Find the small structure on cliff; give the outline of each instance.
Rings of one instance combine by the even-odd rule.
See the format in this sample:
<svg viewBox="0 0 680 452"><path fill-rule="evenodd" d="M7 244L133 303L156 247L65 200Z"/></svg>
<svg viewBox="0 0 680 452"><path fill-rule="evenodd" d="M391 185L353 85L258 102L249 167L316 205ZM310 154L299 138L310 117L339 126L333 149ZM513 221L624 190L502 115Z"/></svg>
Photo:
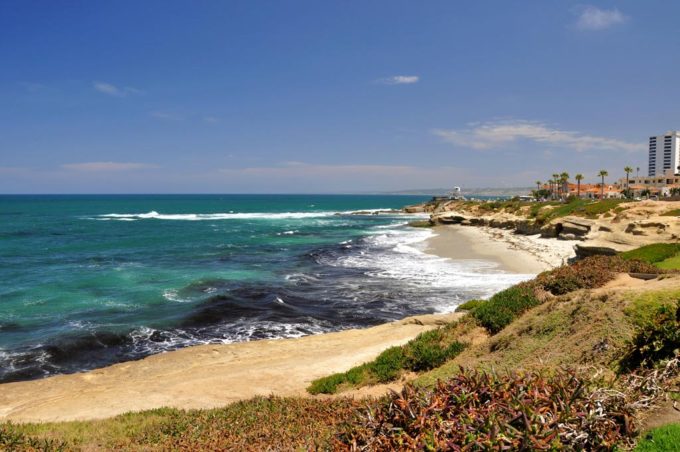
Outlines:
<svg viewBox="0 0 680 452"><path fill-rule="evenodd" d="M448 199L451 200L465 200L465 198L462 194L461 189L459 186L455 186L447 195Z"/></svg>

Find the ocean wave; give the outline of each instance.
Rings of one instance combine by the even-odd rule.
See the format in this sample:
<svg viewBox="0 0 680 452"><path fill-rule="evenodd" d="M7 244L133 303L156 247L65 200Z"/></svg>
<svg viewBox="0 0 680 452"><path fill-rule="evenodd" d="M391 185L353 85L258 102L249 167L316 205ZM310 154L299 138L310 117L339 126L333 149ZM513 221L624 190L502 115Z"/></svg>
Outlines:
<svg viewBox="0 0 680 452"><path fill-rule="evenodd" d="M383 212L389 215L396 215L412 217L419 217L423 215L415 214L403 214L399 212L388 209L366 209L364 210L334 211L290 212L247 212L239 213L231 211L226 213L214 213L204 214L198 213L176 214L162 214L156 211L152 211L144 213L132 213L126 214L116 213L102 214L88 219L93 219L103 221L132 221L152 219L161 220L190 221L231 220L265 220L288 219L322 218L335 216L352 215L358 216L363 215L375 215Z"/></svg>

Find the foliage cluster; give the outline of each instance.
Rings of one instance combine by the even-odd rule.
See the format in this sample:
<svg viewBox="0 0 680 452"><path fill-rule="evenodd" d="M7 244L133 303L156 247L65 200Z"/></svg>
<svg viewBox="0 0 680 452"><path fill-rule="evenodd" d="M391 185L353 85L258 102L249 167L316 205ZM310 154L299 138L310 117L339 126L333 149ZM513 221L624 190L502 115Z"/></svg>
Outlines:
<svg viewBox="0 0 680 452"><path fill-rule="evenodd" d="M368 409L337 438L342 447L363 450L546 450L564 449L591 450L609 450L622 442L625 436L632 433L632 413L622 398L596 398L588 383L571 373L559 372L552 376L545 376L537 373L500 375L470 371L463 371L445 383L440 381L432 391L406 386L400 394L394 393L376 406Z"/></svg>
<svg viewBox="0 0 680 452"><path fill-rule="evenodd" d="M487 301L475 301L469 308L473 317L486 329L492 334L499 332L526 311L542 303L542 297L537 295L544 291L556 295L563 295L579 289L590 289L600 287L615 278L616 274L620 272L653 273L661 273L662 270L650 264L637 260L625 260L615 256L592 256L570 265L566 265L541 274L533 280L515 285L496 294Z"/></svg>
<svg viewBox="0 0 680 452"><path fill-rule="evenodd" d="M635 312L631 313L635 315L637 322L637 331L630 350L622 362L622 368L627 369L634 369L640 367L651 367L663 360L667 360L675 356L680 348L680 298L672 304L662 303L645 307L647 312L640 316L640 306L634 304L631 308L637 308Z"/></svg>
<svg viewBox="0 0 680 452"><path fill-rule="evenodd" d="M471 311L472 316L486 329L492 334L496 333L512 322L515 318L531 308L540 304L540 300L535 296L535 288L533 284L529 282L516 285L495 294L488 301L481 303Z"/></svg>
<svg viewBox="0 0 680 452"><path fill-rule="evenodd" d="M456 311L470 311L474 309L480 305L481 304L485 302L485 300L473 299L461 304L461 305L457 306Z"/></svg>
<svg viewBox="0 0 680 452"><path fill-rule="evenodd" d="M616 256L591 256L575 263L563 266L551 271L543 273L536 278L535 283L545 290L555 295L562 295L580 289L590 289L600 287L614 279L617 273L625 272L642 273L661 273L660 269L643 261L635 260L625 260Z"/></svg>
<svg viewBox="0 0 680 452"><path fill-rule="evenodd" d="M343 386L359 386L374 383L384 383L397 380L404 371L424 371L432 369L441 365L446 361L458 355L466 348L466 344L455 340L450 340L446 327L423 332L403 346L397 346L386 349L375 360L355 367L343 373L334 374L314 380L308 389L311 394L317 394L321 393L330 394L337 392Z"/></svg>

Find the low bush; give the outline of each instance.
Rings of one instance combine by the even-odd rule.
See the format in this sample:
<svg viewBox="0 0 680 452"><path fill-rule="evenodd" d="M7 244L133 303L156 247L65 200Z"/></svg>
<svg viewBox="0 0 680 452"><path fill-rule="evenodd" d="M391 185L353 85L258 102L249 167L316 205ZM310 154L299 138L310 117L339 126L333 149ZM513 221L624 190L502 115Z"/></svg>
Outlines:
<svg viewBox="0 0 680 452"><path fill-rule="evenodd" d="M479 304L471 313L474 318L486 329L492 334L497 333L510 323L517 317L529 309L540 304L540 300L535 296L535 287L531 282L519 284L504 290L492 296L487 302Z"/></svg>
<svg viewBox="0 0 680 452"><path fill-rule="evenodd" d="M628 370L643 367L652 367L661 361L669 359L675 356L680 348L680 300L677 300L673 305L661 304L642 312L638 309L633 314L637 324L637 330L629 352L622 361L622 370Z"/></svg>
<svg viewBox="0 0 680 452"><path fill-rule="evenodd" d="M400 394L394 393L350 423L338 437L338 448L350 448L357 450L610 450L623 442L632 429L631 411L624 398L596 394L587 382L570 373L561 373L548 377L535 373L498 376L494 374L463 371L451 379L437 384L433 391L406 386Z"/></svg>
<svg viewBox="0 0 680 452"><path fill-rule="evenodd" d="M415 339L407 344L404 348L407 360L405 364L408 369L416 372L430 370L441 365L446 361L454 357L464 350L465 345L457 341L447 344L443 343L443 336L441 328L422 333Z"/></svg>
<svg viewBox="0 0 680 452"><path fill-rule="evenodd" d="M641 261L633 260L625 260L615 256L592 256L570 265L566 265L540 275L535 280L538 285L554 295L562 295L580 289L591 289L600 287L615 278L617 273L625 272L646 273L662 273L659 268Z"/></svg>
<svg viewBox="0 0 680 452"><path fill-rule="evenodd" d="M618 255L625 260L637 260L652 264L661 262L680 253L680 243L657 243L655 244L647 245Z"/></svg>
<svg viewBox="0 0 680 452"><path fill-rule="evenodd" d="M456 311L470 311L474 309L480 305L481 304L485 302L485 300L483 300L473 299L466 302L458 306L457 305Z"/></svg>
<svg viewBox="0 0 680 452"><path fill-rule="evenodd" d="M402 347L396 346L383 351L367 368L371 374L375 375L379 383L385 383L397 379L405 365L406 358ZM354 384L359 383L357 380Z"/></svg>

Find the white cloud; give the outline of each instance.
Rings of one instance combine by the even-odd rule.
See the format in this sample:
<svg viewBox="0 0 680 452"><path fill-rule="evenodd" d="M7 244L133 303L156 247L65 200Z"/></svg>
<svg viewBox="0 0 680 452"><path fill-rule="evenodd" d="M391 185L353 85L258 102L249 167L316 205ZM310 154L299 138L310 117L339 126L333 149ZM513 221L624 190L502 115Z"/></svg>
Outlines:
<svg viewBox="0 0 680 452"><path fill-rule="evenodd" d="M565 148L580 152L595 150L611 150L631 152L639 151L645 148L643 143L633 143L613 138L594 136L572 131L566 131L553 128L539 122L518 120L520 121L504 121L475 124L465 129L450 130L434 129L433 133L448 142L461 146L479 150L492 149L504 147L521 140L530 141L546 145Z"/></svg>
<svg viewBox="0 0 680 452"><path fill-rule="evenodd" d="M610 10L604 9L600 9L594 6L586 6L579 15L576 25L577 28L583 30L590 30L594 31L601 30L617 25L625 23L629 18L615 8Z"/></svg>
<svg viewBox="0 0 680 452"><path fill-rule="evenodd" d="M68 170L83 171L124 171L156 168L159 166L155 165L142 163L122 162L112 162L89 162L65 164L61 165L61 167Z"/></svg>
<svg viewBox="0 0 680 452"><path fill-rule="evenodd" d="M417 83L420 79L420 77L416 75L396 75L388 77L379 79L378 78L377 82L383 84L390 85L413 84Z"/></svg>
<svg viewBox="0 0 680 452"><path fill-rule="evenodd" d="M92 83L94 89L99 92L112 96L119 97L125 97L131 94L143 94L143 91L132 87L118 87L112 84L106 82L96 81Z"/></svg>

